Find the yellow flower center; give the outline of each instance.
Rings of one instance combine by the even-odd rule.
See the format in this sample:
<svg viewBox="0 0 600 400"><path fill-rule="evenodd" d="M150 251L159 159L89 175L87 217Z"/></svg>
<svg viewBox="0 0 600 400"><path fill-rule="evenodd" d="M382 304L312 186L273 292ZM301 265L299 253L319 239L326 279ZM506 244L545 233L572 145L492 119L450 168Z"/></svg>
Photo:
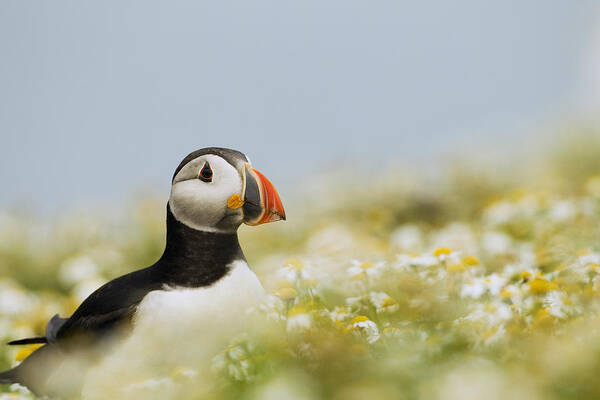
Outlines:
<svg viewBox="0 0 600 400"><path fill-rule="evenodd" d="M301 306L297 306L289 310L288 315L288 317L291 317L295 315L308 313L307 312L307 310L305 307Z"/></svg>
<svg viewBox="0 0 600 400"><path fill-rule="evenodd" d="M453 251L449 248L445 247L439 247L441 248L437 248L433 253L434 256L447 255L451 253Z"/></svg>
<svg viewBox="0 0 600 400"><path fill-rule="evenodd" d="M19 350L15 357L15 361L22 361L28 357L30 355L36 350L41 347L42 347L42 344L31 344Z"/></svg>
<svg viewBox="0 0 600 400"><path fill-rule="evenodd" d="M542 278L535 278L529 283L530 289L531 292L535 294L544 294L551 289L551 287L550 283L546 280Z"/></svg>
<svg viewBox="0 0 600 400"><path fill-rule="evenodd" d="M362 263L360 266L361 269L369 269L374 267L374 264L369 262L364 262L366 263Z"/></svg>
<svg viewBox="0 0 600 400"><path fill-rule="evenodd" d="M480 263L479 259L475 256L471 255L467 255L462 259L462 263L466 266L476 266L480 264Z"/></svg>
<svg viewBox="0 0 600 400"><path fill-rule="evenodd" d="M361 322L369 321L369 318L365 316L361 315L362 316L357 316L353 318L350 322L352 324L358 323Z"/></svg>

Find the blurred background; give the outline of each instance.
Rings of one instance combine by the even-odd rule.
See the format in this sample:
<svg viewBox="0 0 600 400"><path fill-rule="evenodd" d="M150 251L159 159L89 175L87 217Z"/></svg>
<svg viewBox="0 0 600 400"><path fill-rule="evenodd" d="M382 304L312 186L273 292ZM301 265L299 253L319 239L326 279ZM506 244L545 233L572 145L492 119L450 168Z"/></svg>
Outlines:
<svg viewBox="0 0 600 400"><path fill-rule="evenodd" d="M241 150L276 185L286 209L287 222L239 229L241 246L269 296L256 315L258 323L224 349L216 347L210 365L166 365L141 371L135 385L125 378L107 382L117 392L99 398L348 399L600 399L600 180L600 3L596 1L337 1L101 1L0 1L0 290L0 342L43 334L52 314L70 315L91 292L112 278L153 263L164 249L165 209L172 173L182 158L199 147L220 146ZM35 349L0 346L0 370L16 365ZM0 387L0 400L34 397L20 387ZM184 352L204 348L205 343L182 342Z"/></svg>
<svg viewBox="0 0 600 400"><path fill-rule="evenodd" d="M476 149L489 153L552 141L557 131L574 123L596 118L600 97L600 5L595 1L474 1L436 2L381 1L374 4L361 1L289 1L217 2L179 1L27 2L7 0L0 5L0 132L2 139L0 167L0 206L26 208L50 214L75 206L88 209L93 205L119 210L122 200L141 188L166 198L170 177L179 160L194 149L214 145L239 149L249 155L257 168L273 179L284 195L309 175L341 165L357 165L366 173L377 174L390 162L432 164L448 153ZM537 134L531 143L523 140Z"/></svg>

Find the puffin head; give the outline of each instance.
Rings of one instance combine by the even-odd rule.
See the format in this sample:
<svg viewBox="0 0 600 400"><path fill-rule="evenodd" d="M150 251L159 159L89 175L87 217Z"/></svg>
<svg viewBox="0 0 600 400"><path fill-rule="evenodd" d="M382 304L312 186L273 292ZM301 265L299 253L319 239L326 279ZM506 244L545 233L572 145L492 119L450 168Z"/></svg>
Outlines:
<svg viewBox="0 0 600 400"><path fill-rule="evenodd" d="M243 223L254 225L281 220L285 220L285 212L278 194L271 182L262 174L252 167L247 157L239 151L223 148L211 147L194 151L184 158L175 171L172 181L171 193L168 204L173 216L180 222L196 230L219 232L233 232Z"/></svg>

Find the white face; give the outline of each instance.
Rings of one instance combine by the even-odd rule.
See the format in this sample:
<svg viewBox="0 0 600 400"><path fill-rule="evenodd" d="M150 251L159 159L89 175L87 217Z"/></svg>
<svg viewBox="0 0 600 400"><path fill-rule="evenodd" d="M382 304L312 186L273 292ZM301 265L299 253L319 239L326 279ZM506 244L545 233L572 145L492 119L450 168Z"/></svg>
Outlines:
<svg viewBox="0 0 600 400"><path fill-rule="evenodd" d="M242 208L232 209L228 207L228 200L236 194L242 197L242 190L243 186L242 177L239 171L224 159L216 155L207 154L199 157L186 164L177 174L173 181L169 203L172 212L177 220L192 228L205 231L222 232L235 231L242 222L243 218ZM209 166L212 173L210 179L201 179L201 171L205 168L206 177L208 170L205 166Z"/></svg>

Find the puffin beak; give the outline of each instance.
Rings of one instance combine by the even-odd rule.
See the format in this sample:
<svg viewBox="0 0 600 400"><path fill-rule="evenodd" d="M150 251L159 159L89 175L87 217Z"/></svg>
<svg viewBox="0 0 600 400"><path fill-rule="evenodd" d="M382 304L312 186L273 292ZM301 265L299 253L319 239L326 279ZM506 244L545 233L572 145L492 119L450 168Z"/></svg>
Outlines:
<svg viewBox="0 0 600 400"><path fill-rule="evenodd" d="M244 222L248 225L257 225L286 219L285 212L282 203L278 194L272 183L261 173L246 163L244 170L244 185L243 202Z"/></svg>

